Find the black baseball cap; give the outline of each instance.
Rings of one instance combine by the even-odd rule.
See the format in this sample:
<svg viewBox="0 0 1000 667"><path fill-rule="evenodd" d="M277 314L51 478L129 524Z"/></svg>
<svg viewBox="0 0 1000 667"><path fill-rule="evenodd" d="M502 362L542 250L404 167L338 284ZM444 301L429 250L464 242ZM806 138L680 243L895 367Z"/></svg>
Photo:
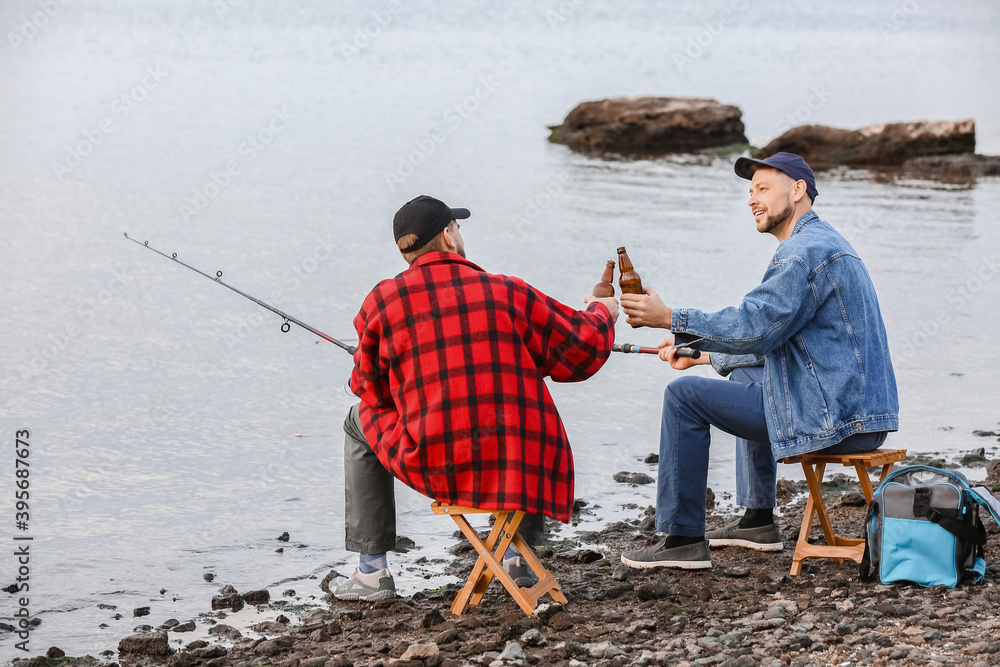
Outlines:
<svg viewBox="0 0 1000 667"><path fill-rule="evenodd" d="M744 179L751 180L755 172L759 167L763 166L780 170L794 180L803 180L806 184L806 191L813 203L818 195L813 171L803 158L795 154L784 152L778 152L765 159L754 159L746 157L737 158L734 169L737 175Z"/></svg>
<svg viewBox="0 0 1000 667"><path fill-rule="evenodd" d="M426 195L421 195L406 203L396 212L393 222L394 237L396 241L408 234L415 234L418 238L418 242L400 251L406 253L414 252L424 246L448 226L451 221L469 218L471 214L469 210L464 208L450 208L444 202Z"/></svg>

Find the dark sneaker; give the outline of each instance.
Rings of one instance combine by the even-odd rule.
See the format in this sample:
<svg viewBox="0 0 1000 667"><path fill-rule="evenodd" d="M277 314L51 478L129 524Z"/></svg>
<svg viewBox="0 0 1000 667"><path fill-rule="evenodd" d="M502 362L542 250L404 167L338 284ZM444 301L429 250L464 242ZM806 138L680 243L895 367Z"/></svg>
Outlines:
<svg viewBox="0 0 1000 667"><path fill-rule="evenodd" d="M665 548L666 537L658 543L644 549L624 552L621 557L622 563L632 568L643 569L662 567L667 567L685 569L706 569L712 567L709 545L707 539L693 544L669 548Z"/></svg>
<svg viewBox="0 0 1000 667"><path fill-rule="evenodd" d="M706 537L711 547L738 546L749 548L761 551L781 551L783 546L779 532L775 523L760 527L752 528L739 528L739 518L721 528L706 532Z"/></svg>
<svg viewBox="0 0 1000 667"><path fill-rule="evenodd" d="M359 569L346 581L336 587L333 594L336 599L349 601L373 601L391 599L396 597L396 590L393 577L387 568L370 574L362 574Z"/></svg>
<svg viewBox="0 0 1000 667"><path fill-rule="evenodd" d="M514 581L517 586L524 588L529 588L538 583L538 579L522 557L518 556L504 559L502 563L504 569L507 573Z"/></svg>

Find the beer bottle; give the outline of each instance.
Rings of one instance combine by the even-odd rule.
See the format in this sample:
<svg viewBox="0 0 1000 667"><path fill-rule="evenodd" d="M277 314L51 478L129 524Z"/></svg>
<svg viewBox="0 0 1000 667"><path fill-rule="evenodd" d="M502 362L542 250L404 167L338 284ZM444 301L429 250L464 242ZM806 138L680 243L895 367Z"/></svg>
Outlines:
<svg viewBox="0 0 1000 667"><path fill-rule="evenodd" d="M614 297L615 291L612 282L614 273L615 263L613 260L608 260L600 281L595 286L593 290L593 296L601 298L608 297Z"/></svg>
<svg viewBox="0 0 1000 667"><path fill-rule="evenodd" d="M620 274L619 284L623 294L627 293L632 294L644 294L640 276L635 271L633 265L624 246L617 249Z"/></svg>

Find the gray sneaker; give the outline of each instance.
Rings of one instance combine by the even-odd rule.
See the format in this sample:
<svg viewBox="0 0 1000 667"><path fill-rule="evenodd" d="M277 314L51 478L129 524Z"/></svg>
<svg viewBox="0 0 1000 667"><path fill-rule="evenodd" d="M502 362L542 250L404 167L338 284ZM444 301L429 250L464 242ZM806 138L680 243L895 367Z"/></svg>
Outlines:
<svg viewBox="0 0 1000 667"><path fill-rule="evenodd" d="M621 557L622 563L632 568L643 569L662 567L667 567L685 569L706 569L712 567L709 545L707 540L687 545L670 548L665 548L666 538L655 545L639 550L624 552Z"/></svg>
<svg viewBox="0 0 1000 667"><path fill-rule="evenodd" d="M363 574L358 570L346 581L336 587L333 594L336 599L349 601L373 601L391 599L396 597L396 590L393 577L387 568L370 574Z"/></svg>
<svg viewBox="0 0 1000 667"><path fill-rule="evenodd" d="M534 573L522 557L517 556L508 559L504 559L502 563L504 569L507 573L514 581L517 586L524 588L530 588L539 582Z"/></svg>
<svg viewBox="0 0 1000 667"><path fill-rule="evenodd" d="M781 551L784 547L779 533L775 523L760 527L752 528L739 528L739 518L719 529L708 531L705 536L711 547L739 546L762 551Z"/></svg>

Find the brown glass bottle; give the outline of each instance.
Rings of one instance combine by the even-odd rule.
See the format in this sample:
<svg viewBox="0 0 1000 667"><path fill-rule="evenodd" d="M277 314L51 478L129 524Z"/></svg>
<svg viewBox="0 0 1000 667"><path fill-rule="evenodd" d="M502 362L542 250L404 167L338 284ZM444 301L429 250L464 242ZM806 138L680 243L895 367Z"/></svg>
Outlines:
<svg viewBox="0 0 1000 667"><path fill-rule="evenodd" d="M619 284L623 294L644 294L643 288L640 276L635 271L633 265L624 246L617 249L620 274Z"/></svg>
<svg viewBox="0 0 1000 667"><path fill-rule="evenodd" d="M595 286L593 290L593 296L601 298L608 297L614 297L615 291L612 282L614 274L615 262L612 260L608 260L600 281Z"/></svg>

